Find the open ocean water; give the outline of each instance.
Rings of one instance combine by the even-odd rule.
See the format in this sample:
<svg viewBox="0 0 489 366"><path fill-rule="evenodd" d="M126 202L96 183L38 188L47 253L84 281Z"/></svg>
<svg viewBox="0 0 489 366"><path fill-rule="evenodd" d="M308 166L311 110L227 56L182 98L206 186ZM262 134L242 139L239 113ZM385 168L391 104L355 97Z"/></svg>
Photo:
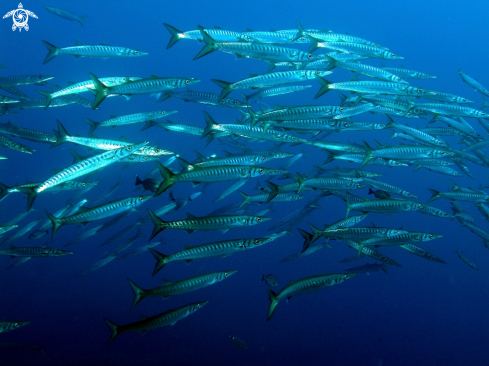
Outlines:
<svg viewBox="0 0 489 366"><path fill-rule="evenodd" d="M179 210L160 216L166 221L186 218L186 213L204 217L217 208L242 200L237 191L217 202L213 201L234 182L193 185L179 182L168 191L146 203L111 228L65 249L68 242L111 218L81 226L61 226L52 242L50 233L37 240L28 239L30 233L1 246L48 246L72 251L76 254L49 258L35 258L8 270L15 259L0 255L0 321L31 321L20 329L0 334L0 365L330 365L334 366L489 365L489 252L482 239L454 220L410 212L391 215L371 214L356 227L369 225L440 234L444 237L419 245L447 263L432 262L392 246L378 249L403 267L388 266L388 273L359 274L338 286L280 301L272 318L266 322L269 302L263 275L274 274L280 283L271 290L278 292L291 280L327 273L343 273L346 269L375 261L369 257L345 264L338 262L357 253L341 241L329 240L330 247L296 260L282 263L282 259L301 250L303 240L296 228L310 231L308 222L319 228L345 218L346 203L334 195L321 198L311 215L290 229L294 236L285 235L260 247L229 256L171 263L152 278L155 260L149 251L127 258L117 259L85 275L79 275L135 234L136 230L106 247L99 245L146 214L173 202L168 192L185 201L194 193L194 198ZM459 68L488 87L488 3L484 1L176 1L54 1L23 1L22 6L38 16L28 18L29 31L12 30L12 16L0 20L0 78L18 75L53 75L47 86L26 84L17 88L33 99L42 97L37 91L91 79L89 72L99 77L120 76L143 77L181 77L201 79L190 89L215 93L222 91L211 79L233 82L267 72L268 64L261 60L240 58L217 51L193 61L204 44L185 39L166 49L170 36L163 22L183 31L217 27L238 32L295 29L297 19L306 29L326 29L371 40L406 58L402 60L367 59L364 64L408 68L437 76L432 80L406 80L413 86L456 94L474 101L473 108L481 108L482 96L456 74ZM49 109L24 109L15 114L0 114L0 122L51 133L58 119L71 135L87 136L89 127L83 118L98 121L121 115L158 110L179 111L168 118L171 122L205 127L204 110L218 123L234 123L243 116L238 109L215 107L171 98L157 104L155 96L137 94L129 100L119 97L105 99L96 110L76 104ZM57 147L11 137L36 150L30 155L1 147L0 182L8 186L47 180L57 170L73 164L69 148L85 156L95 152L68 142ZM318 192L303 192L304 200L273 205L267 223L227 231L198 231L190 235L182 230L165 230L152 240L163 242L154 249L166 255L183 250L185 245L198 245L221 240L260 238L282 230L268 230L290 213L299 212ZM423 204L431 197L428 187L444 193L451 188L450 178L460 186L479 189L489 184L487 167L466 162L472 176L450 177L411 166L391 168L367 164L364 169L384 174L377 179L414 193ZM101 127L95 131L96 137L143 142L174 152L190 162L196 159L194 149L206 156L239 152L215 139L206 147L206 139L153 127L141 132L142 123L113 128ZM150 194L134 187L135 175L143 177L156 168L154 161L129 165L112 164L88 180L102 179L97 186L75 200L87 199L88 207L121 180L122 184L101 203L132 196ZM165 298L147 298L131 311L133 296L127 277L144 290L207 272L238 270L232 277L201 290ZM172 326L151 330L143 336L134 332L119 335L109 347L110 332L104 317L120 326L201 300L210 303ZM107 44L148 52L148 56L129 58L78 58L61 54L43 65L47 52L42 39L60 48L83 44ZM301 92L266 98L252 106L256 112L262 107L341 104L336 90L313 101L320 84L315 79L301 84L313 86ZM18 229L59 210L79 191L40 194L33 204L34 211L17 223ZM327 156L323 150L311 146L283 144L281 151L304 155L286 170L307 175L314 165L321 166ZM339 142L399 145L402 139L391 139L392 129L375 131L334 133L322 139ZM11 193L0 202L0 227L26 211L25 194ZM64 8L79 16L86 15L85 27L47 12L44 5ZM487 232L489 224L472 202L461 202L461 206L474 217L477 226ZM119 256L148 244L153 225L149 222L140 226L143 235ZM353 73L339 67L325 78L333 82L349 81ZM366 113L352 117L353 121L387 123L384 115ZM430 119L394 118L396 122L424 129ZM238 140L252 150L270 150L275 143ZM258 180L263 187L265 178L252 178L240 190L251 196ZM461 249L480 269L475 271L457 257L456 250ZM451 214L450 200L440 199L429 204ZM1 0L1 15L18 8L18 2ZM474 117L465 119L486 139L487 132ZM459 137L441 137L454 149L462 149ZM359 163L328 163L327 167L359 168ZM279 158L263 165L280 169L288 160ZM268 208L269 204L244 206L253 214ZM250 94L252 90L236 90L229 97L241 100L240 92ZM229 336L243 340L247 349L240 349ZM368 187L350 192L367 198ZM306 51L309 45L282 45ZM271 177L275 185L292 182ZM90 92L80 95L93 102ZM295 135L311 140L312 135ZM5 241L15 230L0 238ZM14 97L1 89L0 94ZM169 167L180 170L175 162Z"/></svg>

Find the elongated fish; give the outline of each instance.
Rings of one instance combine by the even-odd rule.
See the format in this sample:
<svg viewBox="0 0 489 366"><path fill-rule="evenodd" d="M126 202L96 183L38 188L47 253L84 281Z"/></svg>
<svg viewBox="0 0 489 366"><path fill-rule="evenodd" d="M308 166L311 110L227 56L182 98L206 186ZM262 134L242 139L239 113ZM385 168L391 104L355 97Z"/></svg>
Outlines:
<svg viewBox="0 0 489 366"><path fill-rule="evenodd" d="M236 273L236 270L232 270L228 271L225 271L209 273L192 277L177 281L167 281L161 286L145 290L139 287L130 280L128 280L135 296L131 310L143 299L147 297L161 297L165 298L194 291L214 284L222 281Z"/></svg>
<svg viewBox="0 0 489 366"><path fill-rule="evenodd" d="M318 291L334 285L339 284L356 275L356 273L350 273L346 274L342 273L336 273L332 274L328 274L312 276L295 281L289 281L289 284L277 294L268 288L268 292L270 303L267 319L267 322L271 318L279 301L286 299L290 299L291 297L304 294Z"/></svg>
<svg viewBox="0 0 489 366"><path fill-rule="evenodd" d="M148 330L158 328L167 325L173 325L178 321L197 311L208 303L208 301L204 301L187 305L174 309L149 317L145 317L141 320L130 324L120 326L106 319L104 319L112 333L109 344L121 333L136 331L145 333Z"/></svg>
<svg viewBox="0 0 489 366"><path fill-rule="evenodd" d="M4 333L10 331L18 329L21 327L22 327L31 323L30 321L1 321L0 324L0 333Z"/></svg>
<svg viewBox="0 0 489 366"><path fill-rule="evenodd" d="M42 40L48 51L48 52L42 64L45 64L58 55L71 55L77 58L82 57L100 57L104 58L113 57L135 57L148 55L148 53L123 47L104 45L84 45L76 41L76 46L71 47L59 48L44 40Z"/></svg>
<svg viewBox="0 0 489 366"><path fill-rule="evenodd" d="M60 17L71 21L75 21L79 22L81 26L85 27L84 22L87 17L88 16L78 16L71 12L61 8L49 6L44 6L45 9L51 13Z"/></svg>

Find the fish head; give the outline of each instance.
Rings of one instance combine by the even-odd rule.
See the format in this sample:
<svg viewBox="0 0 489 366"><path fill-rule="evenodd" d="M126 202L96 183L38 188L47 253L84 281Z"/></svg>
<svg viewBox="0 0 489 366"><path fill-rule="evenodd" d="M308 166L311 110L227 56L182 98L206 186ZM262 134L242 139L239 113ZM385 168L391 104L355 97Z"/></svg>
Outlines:
<svg viewBox="0 0 489 366"><path fill-rule="evenodd" d="M15 322L12 322L12 329L17 329L23 326L27 325L31 323L30 321L19 321Z"/></svg>
<svg viewBox="0 0 489 366"><path fill-rule="evenodd" d="M261 42L257 39L253 37L245 32L243 33L241 33L238 38L239 38L239 40L243 42L253 43L257 43Z"/></svg>
<svg viewBox="0 0 489 366"><path fill-rule="evenodd" d="M231 276L237 272L237 270L228 270L230 271L226 271L220 272L218 277L218 281L221 281Z"/></svg>
<svg viewBox="0 0 489 366"><path fill-rule="evenodd" d="M130 155L147 145L150 142L144 142L125 146L116 150L115 152L118 158L123 158Z"/></svg>
<svg viewBox="0 0 489 366"><path fill-rule="evenodd" d="M244 241L244 245L246 249L248 249L260 246L269 242L273 241L275 239L269 238L257 238L255 239L247 239Z"/></svg>
<svg viewBox="0 0 489 366"><path fill-rule="evenodd" d="M182 80L182 88L183 86L187 86L187 87L193 84L199 83L201 81L200 79L192 78L185 78L183 79Z"/></svg>
<svg viewBox="0 0 489 366"><path fill-rule="evenodd" d="M401 162L390 159L387 161L387 165L391 167L395 167L408 166L408 164L402 163Z"/></svg>
<svg viewBox="0 0 489 366"><path fill-rule="evenodd" d="M150 199L154 197L155 196L149 195L145 195L143 196L133 197L131 200L132 207L136 207L144 203Z"/></svg>
<svg viewBox="0 0 489 366"><path fill-rule="evenodd" d="M356 273L343 273L342 276L342 282L347 280L352 277L356 275Z"/></svg>
<svg viewBox="0 0 489 366"><path fill-rule="evenodd" d="M126 49L120 52L127 54L125 55L127 55L131 57L136 57L149 55L149 53L144 52L136 50L128 49Z"/></svg>
<svg viewBox="0 0 489 366"><path fill-rule="evenodd" d="M314 73L314 78L317 77L324 77L330 74L332 74L332 71L318 70L316 70L312 73ZM311 87L309 86L311 85L307 86L307 87Z"/></svg>
<svg viewBox="0 0 489 366"><path fill-rule="evenodd" d="M287 174L287 171L283 169L277 169L261 167L254 167L252 168L251 169L251 177L270 176L278 175L283 174Z"/></svg>
<svg viewBox="0 0 489 366"><path fill-rule="evenodd" d="M191 310L192 312L196 311L206 305L209 301L203 301L201 302L195 303L191 305Z"/></svg>
<svg viewBox="0 0 489 366"><path fill-rule="evenodd" d="M54 253L55 256L61 256L74 254L74 252L70 251L55 249L57 250L53 250L52 253Z"/></svg>
<svg viewBox="0 0 489 366"><path fill-rule="evenodd" d="M440 234L428 233L424 233L421 235L422 241L428 241L443 237L444 236Z"/></svg>
<svg viewBox="0 0 489 366"><path fill-rule="evenodd" d="M384 58L394 60L402 60L405 58L403 57L388 51L385 51L384 54Z"/></svg>

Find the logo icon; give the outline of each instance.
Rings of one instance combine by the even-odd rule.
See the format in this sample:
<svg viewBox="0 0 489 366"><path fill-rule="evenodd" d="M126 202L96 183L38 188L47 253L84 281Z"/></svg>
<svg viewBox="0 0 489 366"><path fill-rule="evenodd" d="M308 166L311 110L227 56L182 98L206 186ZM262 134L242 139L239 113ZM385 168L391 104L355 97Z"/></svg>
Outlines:
<svg viewBox="0 0 489 366"><path fill-rule="evenodd" d="M29 27L27 23L28 21L29 15L37 19L39 17L32 12L28 10L23 9L23 5L19 2L18 8L9 12L5 15L4 14L3 19L12 16L13 20L12 30L14 31L18 28L20 33L22 28L24 28L27 32L29 29Z"/></svg>

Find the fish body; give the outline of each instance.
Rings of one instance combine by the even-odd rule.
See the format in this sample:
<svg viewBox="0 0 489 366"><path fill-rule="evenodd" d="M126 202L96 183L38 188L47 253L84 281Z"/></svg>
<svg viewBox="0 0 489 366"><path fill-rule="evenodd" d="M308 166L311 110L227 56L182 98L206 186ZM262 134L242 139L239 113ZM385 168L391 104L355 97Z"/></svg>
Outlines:
<svg viewBox="0 0 489 366"><path fill-rule="evenodd" d="M233 228L248 226L252 226L270 220L271 218L262 216L242 215L233 215L211 216L197 217L188 213L187 214L188 218L182 220L168 221L163 221L151 211L148 210L151 220L155 226L151 238L153 238L161 231L168 228L173 229L181 229L191 233L198 230L222 230L226 231Z"/></svg>
<svg viewBox="0 0 489 366"><path fill-rule="evenodd" d="M100 122L96 122L89 119L85 118L85 121L90 125L90 129L89 134L99 127L113 127L142 122L161 118L165 118L175 113L178 113L178 111L157 111L145 112L127 115L119 116L113 116L109 119Z"/></svg>
<svg viewBox="0 0 489 366"><path fill-rule="evenodd" d="M16 142L5 136L0 134L0 147L6 147L12 150L18 151L23 153L32 154L35 150L29 147Z"/></svg>
<svg viewBox="0 0 489 366"><path fill-rule="evenodd" d="M132 309L143 299L147 297L161 297L165 298L198 290L222 281L236 273L236 270L232 270L228 271L225 271L209 273L188 278L178 281L167 281L161 286L146 290L141 289L131 281L128 280L135 296L134 299Z"/></svg>
<svg viewBox="0 0 489 366"><path fill-rule="evenodd" d="M84 45L78 42L77 42L76 46L71 47L59 48L42 39L42 41L49 52L42 63L45 64L58 55L69 55L77 57L75 58L84 57L99 57L103 58L116 57L136 57L148 55L148 53L123 47L104 45L105 44L95 45Z"/></svg>
<svg viewBox="0 0 489 366"><path fill-rule="evenodd" d="M9 122L5 123L0 123L0 131L8 134L32 141L39 142L47 143L51 144L56 142L57 138L55 135L47 133L40 131L23 128L15 125Z"/></svg>
<svg viewBox="0 0 489 366"><path fill-rule="evenodd" d="M251 106L247 104L247 100L245 97L245 102L236 99L228 98L220 98L220 94L209 93L207 92L195 91L188 89L185 91L175 91L171 90L163 92L162 96L157 101L162 101L167 99L171 97L181 99L187 102L194 102L206 105L218 106L232 108L246 108Z"/></svg>
<svg viewBox="0 0 489 366"><path fill-rule="evenodd" d="M489 96L489 90L487 89L480 83L475 79L464 73L461 68L460 69L456 74L460 75L464 82L466 83L473 88L478 91L482 94L486 96Z"/></svg>
<svg viewBox="0 0 489 366"><path fill-rule="evenodd" d="M137 331L142 332L152 329L158 328L167 325L173 325L178 321L192 314L206 305L209 301L205 301L187 305L174 309L149 317L145 317L141 320L130 324L120 326L113 323L106 319L104 319L112 333L111 336L110 343L121 333Z"/></svg>
<svg viewBox="0 0 489 366"><path fill-rule="evenodd" d="M266 285L270 287L275 287L279 285L279 282L276 276L272 274L268 274L270 275L263 275L261 281L265 281Z"/></svg>
<svg viewBox="0 0 489 366"><path fill-rule="evenodd" d="M397 68L391 67L381 66L381 68L387 71L400 76L401 77L407 79L433 79L437 77L421 72L404 68L404 67Z"/></svg>
<svg viewBox="0 0 489 366"><path fill-rule="evenodd" d="M345 273L337 273L333 274L318 275L305 278L295 281L290 281L288 285L277 294L269 289L267 290L268 292L270 303L267 319L267 322L271 318L279 301L286 299L290 299L291 297L304 294L318 291L334 285L339 284L356 275L355 273L343 274Z"/></svg>
<svg viewBox="0 0 489 366"><path fill-rule="evenodd" d="M18 329L21 327L22 327L31 323L30 321L0 321L0 333L4 333L10 331Z"/></svg>
<svg viewBox="0 0 489 366"><path fill-rule="evenodd" d="M86 208L70 216L58 218L45 211L53 225L53 238L60 227L64 225L87 223L91 221L97 220L121 213L125 211L133 209L139 206L153 197L154 196L136 196L113 201L102 205L91 208Z"/></svg>
<svg viewBox="0 0 489 366"><path fill-rule="evenodd" d="M188 86L201 81L198 79L190 78L164 77L152 76L151 78L132 81L122 84L109 87L104 85L94 74L90 74L95 87L97 91L92 107L94 110L108 95L123 95L130 96L134 95L159 93L176 88L188 87Z"/></svg>
<svg viewBox="0 0 489 366"><path fill-rule="evenodd" d="M200 29L183 32L170 25L164 22L163 24L171 34L171 38L167 46L167 49L171 48L177 42L182 39L196 40L200 42L204 40ZM222 29L218 28L201 28L216 41L223 42L238 42L245 39L240 32L236 32Z"/></svg>
<svg viewBox="0 0 489 366"><path fill-rule="evenodd" d="M456 252L461 260L465 263L470 267L474 269L479 270L479 269L465 254L458 249L457 248Z"/></svg>
<svg viewBox="0 0 489 366"><path fill-rule="evenodd" d="M75 21L79 22L81 26L85 27L84 22L87 17L88 16L78 16L71 12L61 8L49 6L44 6L45 9L51 13L60 17L71 21Z"/></svg>
<svg viewBox="0 0 489 366"><path fill-rule="evenodd" d="M57 249L45 247L18 247L12 246L7 249L0 249L0 255L7 255L13 257L49 257L62 256L70 254L74 254L74 252Z"/></svg>
<svg viewBox="0 0 489 366"><path fill-rule="evenodd" d="M367 263L367 264L360 266L355 267L346 269L345 270L346 273L367 273L376 272L380 270L382 270L387 274L388 274L387 269L385 265L385 263L380 264L378 263Z"/></svg>
<svg viewBox="0 0 489 366"><path fill-rule="evenodd" d="M4 77L0 77L0 87L2 88L10 86L30 85L33 84L41 84L45 82L54 78L54 76L44 76L39 74L37 75L20 75Z"/></svg>

